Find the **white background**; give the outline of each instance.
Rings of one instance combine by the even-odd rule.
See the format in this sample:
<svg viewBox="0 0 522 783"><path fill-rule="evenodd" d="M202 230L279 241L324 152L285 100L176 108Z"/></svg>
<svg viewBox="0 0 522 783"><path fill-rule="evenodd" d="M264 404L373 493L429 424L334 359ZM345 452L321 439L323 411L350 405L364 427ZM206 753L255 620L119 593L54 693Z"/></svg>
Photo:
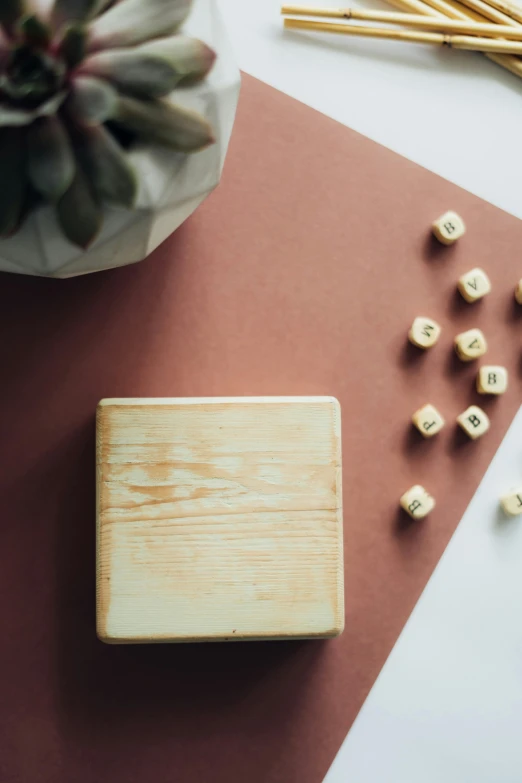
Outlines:
<svg viewBox="0 0 522 783"><path fill-rule="evenodd" d="M522 218L522 81L478 54L413 44L290 31L283 32L279 0L219 0L229 35L240 67L245 71L512 213ZM378 0L352 2L348 0L302 0L301 4L330 7L349 5L389 10L396 10Z"/></svg>

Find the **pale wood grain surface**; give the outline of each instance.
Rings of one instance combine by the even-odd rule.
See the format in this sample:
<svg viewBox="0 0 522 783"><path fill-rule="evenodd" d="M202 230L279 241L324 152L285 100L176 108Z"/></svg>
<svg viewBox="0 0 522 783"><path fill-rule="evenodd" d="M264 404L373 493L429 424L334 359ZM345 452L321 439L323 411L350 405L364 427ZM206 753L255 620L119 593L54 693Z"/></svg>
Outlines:
<svg viewBox="0 0 522 783"><path fill-rule="evenodd" d="M112 642L305 637L338 635L344 624L342 530L340 410L334 398L271 398L104 400L99 404L97 419L97 620L99 638Z"/></svg>

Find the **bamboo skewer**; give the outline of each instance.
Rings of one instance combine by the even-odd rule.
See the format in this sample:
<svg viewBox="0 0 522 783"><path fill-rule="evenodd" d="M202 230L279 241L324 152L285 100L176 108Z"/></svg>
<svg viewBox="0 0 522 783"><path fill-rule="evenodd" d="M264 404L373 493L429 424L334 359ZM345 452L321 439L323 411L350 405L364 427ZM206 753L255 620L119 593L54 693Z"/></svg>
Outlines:
<svg viewBox="0 0 522 783"><path fill-rule="evenodd" d="M426 3L421 0L387 0L391 5L402 10L412 11L418 14L439 17L469 19L465 14L461 14L455 13L454 17L451 13L439 12L426 5ZM445 3L443 4L446 5L450 8L449 4Z"/></svg>
<svg viewBox="0 0 522 783"><path fill-rule="evenodd" d="M439 16L452 19L465 21L470 20L485 22L486 21L483 17L479 17L470 10L461 6L453 0L415 0L415 8L416 12L422 15L433 16ZM412 0L388 0L389 3L395 7L404 10L414 10L411 4Z"/></svg>
<svg viewBox="0 0 522 783"><path fill-rule="evenodd" d="M492 7L502 12L517 22L522 23L522 10L519 6L518 8L511 3L504 0L487 0L487 4Z"/></svg>
<svg viewBox="0 0 522 783"><path fill-rule="evenodd" d="M301 6L282 6L281 14L289 14L293 16L308 16L349 20L381 22L449 33L458 33L477 36L500 38L522 41L522 26L518 28L513 26L484 23L478 23L468 20L458 20L436 17L420 16L416 14L361 10L352 8L336 9L309 8Z"/></svg>
<svg viewBox="0 0 522 783"><path fill-rule="evenodd" d="M484 54L489 59L520 78L522 78L522 60L513 55L486 53ZM454 14L453 18L467 18L477 20L483 22L485 18L466 7L462 7L459 3L454 0L446 0L447 4L454 10ZM430 15L434 13L430 4L434 0L415 0L415 10L421 14ZM387 0L390 4L401 9L414 10L411 4L412 0ZM424 5L424 10L421 9Z"/></svg>
<svg viewBox="0 0 522 783"><path fill-rule="evenodd" d="M460 0L464 6L471 9L484 17L501 25L516 25L518 24L513 18L498 10L488 3L483 0Z"/></svg>
<svg viewBox="0 0 522 783"><path fill-rule="evenodd" d="M348 35L359 37L366 37L426 44L444 45L456 49L485 52L517 54L522 54L522 42L499 39L459 35L450 35L442 33L395 30L384 28L378 28L346 24L322 22L300 19L284 18L284 28L307 30Z"/></svg>

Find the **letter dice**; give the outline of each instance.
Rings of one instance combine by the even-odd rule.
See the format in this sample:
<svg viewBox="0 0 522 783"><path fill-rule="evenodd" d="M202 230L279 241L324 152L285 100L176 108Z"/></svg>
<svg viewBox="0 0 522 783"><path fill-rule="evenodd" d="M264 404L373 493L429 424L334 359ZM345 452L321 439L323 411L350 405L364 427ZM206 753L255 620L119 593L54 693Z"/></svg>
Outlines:
<svg viewBox="0 0 522 783"><path fill-rule="evenodd" d="M426 349L430 348L436 344L441 334L441 327L436 321L430 318L419 316L414 321L408 335L410 342L421 349Z"/></svg>
<svg viewBox="0 0 522 783"><path fill-rule="evenodd" d="M500 501L504 512L510 516L517 516L522 514L522 487L503 496Z"/></svg>
<svg viewBox="0 0 522 783"><path fill-rule="evenodd" d="M497 395L501 395L506 392L508 384L508 372L506 368L501 366L484 366L479 369L477 377L477 390L479 394Z"/></svg>
<svg viewBox="0 0 522 783"><path fill-rule="evenodd" d="M443 429L445 423L444 419L437 409L432 404L427 404L413 414L412 419L414 425L425 438L431 438Z"/></svg>
<svg viewBox="0 0 522 783"><path fill-rule="evenodd" d="M436 220L432 226L432 233L440 242L446 245L450 245L457 241L465 232L465 224L461 217L456 213L452 211L448 211Z"/></svg>
<svg viewBox="0 0 522 783"><path fill-rule="evenodd" d="M403 509L411 518L416 520L424 518L432 511L435 506L435 499L420 485L413 485L400 499L400 505Z"/></svg>
<svg viewBox="0 0 522 783"><path fill-rule="evenodd" d="M490 424L487 414L477 406L471 406L456 418L459 425L470 438L474 440L479 438L489 430Z"/></svg>
<svg viewBox="0 0 522 783"><path fill-rule="evenodd" d="M472 303L482 298L491 291L491 284L489 279L485 272L479 268L474 268L459 278L457 286L460 293L467 302Z"/></svg>
<svg viewBox="0 0 522 783"><path fill-rule="evenodd" d="M480 357L486 353L487 349L487 342L481 330L475 328L459 334L455 337L454 344L456 352L460 359L465 362L470 362Z"/></svg>

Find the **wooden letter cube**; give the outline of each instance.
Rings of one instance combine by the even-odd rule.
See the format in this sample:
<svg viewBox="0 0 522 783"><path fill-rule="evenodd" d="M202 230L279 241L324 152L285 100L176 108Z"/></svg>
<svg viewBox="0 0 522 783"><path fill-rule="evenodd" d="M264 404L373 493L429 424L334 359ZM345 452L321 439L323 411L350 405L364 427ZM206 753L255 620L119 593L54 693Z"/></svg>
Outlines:
<svg viewBox="0 0 522 783"><path fill-rule="evenodd" d="M486 413L477 406L470 406L469 408L457 417L457 422L470 438L474 440L480 437L488 431L490 427L490 422Z"/></svg>
<svg viewBox="0 0 522 783"><path fill-rule="evenodd" d="M435 345L439 339L441 332L441 327L435 320L425 317L416 317L409 332L409 339L411 343L420 348L427 349Z"/></svg>
<svg viewBox="0 0 522 783"><path fill-rule="evenodd" d="M435 237L442 243L446 245L450 245L457 241L460 237L464 235L466 228L463 220L458 214L452 211L448 211L436 220L432 226L432 231Z"/></svg>
<svg viewBox="0 0 522 783"><path fill-rule="evenodd" d="M515 298L518 304L522 304L522 278L518 283L516 288L515 291Z"/></svg>
<svg viewBox="0 0 522 783"><path fill-rule="evenodd" d="M414 519L421 519L425 517L432 511L435 506L435 499L420 485L415 485L408 490L400 499L400 505L408 515Z"/></svg>
<svg viewBox="0 0 522 783"><path fill-rule="evenodd" d="M508 373L506 368L501 366L484 366L479 369L477 376L477 390L479 394L501 395L506 392L508 384Z"/></svg>
<svg viewBox="0 0 522 783"><path fill-rule="evenodd" d="M457 286L460 293L466 301L472 303L482 298L491 291L491 284L489 278L483 270L478 268L474 268L459 278Z"/></svg>
<svg viewBox="0 0 522 783"><path fill-rule="evenodd" d="M329 397L265 398L111 399L100 402L97 413L97 631L101 640L111 643L278 639L338 636L344 625L341 438L340 403Z"/></svg>
<svg viewBox="0 0 522 783"><path fill-rule="evenodd" d="M444 418L433 405L427 404L413 414L412 419L413 423L425 438L430 438L432 437L442 430L445 424Z"/></svg>
<svg viewBox="0 0 522 783"><path fill-rule="evenodd" d="M483 333L480 329L475 328L462 333L456 336L454 343L456 352L460 359L465 362L472 361L484 355L487 351L487 343Z"/></svg>
<svg viewBox="0 0 522 783"><path fill-rule="evenodd" d="M501 505L505 513L511 516L517 516L522 514L522 487L506 495L501 498Z"/></svg>

